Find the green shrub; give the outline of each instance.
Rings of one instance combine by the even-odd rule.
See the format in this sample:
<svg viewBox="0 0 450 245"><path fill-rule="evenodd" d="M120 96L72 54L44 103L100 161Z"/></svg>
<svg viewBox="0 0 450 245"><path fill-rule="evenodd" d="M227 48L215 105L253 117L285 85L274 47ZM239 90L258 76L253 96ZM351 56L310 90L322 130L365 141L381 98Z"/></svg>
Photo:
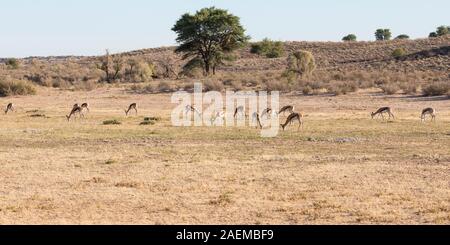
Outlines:
<svg viewBox="0 0 450 245"><path fill-rule="evenodd" d="M122 123L115 119L112 120L109 120L103 121L103 125L119 125Z"/></svg>
<svg viewBox="0 0 450 245"><path fill-rule="evenodd" d="M392 57L396 59L399 59L406 55L406 50L402 48L399 48L395 49L392 53Z"/></svg>
<svg viewBox="0 0 450 245"><path fill-rule="evenodd" d="M430 38L438 37L438 34L435 32L431 32L429 35Z"/></svg>
<svg viewBox="0 0 450 245"><path fill-rule="evenodd" d="M4 96L25 95L32 95L36 94L36 90L35 88L30 82L22 80L0 80L0 96Z"/></svg>
<svg viewBox="0 0 450 245"><path fill-rule="evenodd" d="M14 69L18 69L20 65L19 60L18 60L14 58L9 58L11 59L7 59L5 63L9 68Z"/></svg>
<svg viewBox="0 0 450 245"><path fill-rule="evenodd" d="M343 41L357 41L357 36L354 34L350 34L342 38Z"/></svg>
<svg viewBox="0 0 450 245"><path fill-rule="evenodd" d="M448 26L440 26L438 27L436 32L437 36L442 36L446 35L450 33L450 27Z"/></svg>
<svg viewBox="0 0 450 245"><path fill-rule="evenodd" d="M410 37L409 36L405 34L402 34L398 36L394 39L401 40L410 39Z"/></svg>
<svg viewBox="0 0 450 245"><path fill-rule="evenodd" d="M284 46L282 42L278 41L273 41L267 38L262 41L251 45L251 53L262 55L268 58L278 58L283 56L284 54Z"/></svg>
<svg viewBox="0 0 450 245"><path fill-rule="evenodd" d="M450 84L447 80L447 82L441 82L432 84L425 87L422 92L424 96L437 96L446 95L450 90Z"/></svg>

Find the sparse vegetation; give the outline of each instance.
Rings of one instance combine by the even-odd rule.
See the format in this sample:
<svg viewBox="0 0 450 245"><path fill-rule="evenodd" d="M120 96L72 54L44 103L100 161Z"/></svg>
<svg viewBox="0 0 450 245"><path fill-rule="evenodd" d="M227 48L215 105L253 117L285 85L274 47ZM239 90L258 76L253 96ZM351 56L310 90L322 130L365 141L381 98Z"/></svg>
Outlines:
<svg viewBox="0 0 450 245"><path fill-rule="evenodd" d="M266 37L263 41L256 43L252 44L251 46L251 50L250 52L255 54L262 55L268 58L278 58L283 56L285 51L284 50L284 45L282 42L278 41L273 41L267 38Z"/></svg>
<svg viewBox="0 0 450 245"><path fill-rule="evenodd" d="M400 40L406 40L411 38L409 36L405 34L400 34L402 35L398 35L395 39Z"/></svg>
<svg viewBox="0 0 450 245"><path fill-rule="evenodd" d="M121 125L121 122L115 119L111 119L113 120L107 120L103 121L103 125Z"/></svg>
<svg viewBox="0 0 450 245"><path fill-rule="evenodd" d="M348 35L343 37L342 40L345 41L357 41L357 36L354 34L350 34Z"/></svg>
<svg viewBox="0 0 450 245"><path fill-rule="evenodd" d="M423 95L426 96L439 96L448 94L450 90L450 84L447 80L446 82L441 82L430 84L423 88Z"/></svg>
<svg viewBox="0 0 450 245"><path fill-rule="evenodd" d="M23 80L18 80L7 78L0 78L0 96L4 96L25 95L32 95L36 94L36 90L34 86L28 82Z"/></svg>
<svg viewBox="0 0 450 245"><path fill-rule="evenodd" d="M309 77L313 73L316 68L316 65L314 57L312 53L308 51L301 50L293 53L289 55L288 59L287 72L295 74L298 78L304 78Z"/></svg>
<svg viewBox="0 0 450 245"><path fill-rule="evenodd" d="M385 84L380 86L380 87L385 94L392 95L398 93L400 90L400 86L398 84L394 83L388 83L390 84Z"/></svg>
<svg viewBox="0 0 450 245"><path fill-rule="evenodd" d="M20 64L19 60L14 58L9 58L11 59L7 59L5 63L6 64L8 68L13 69L18 69L20 65Z"/></svg>
<svg viewBox="0 0 450 245"><path fill-rule="evenodd" d="M406 50L402 48L398 48L394 50L392 54L392 57L398 60L399 59L403 57L407 54Z"/></svg>
<svg viewBox="0 0 450 245"><path fill-rule="evenodd" d="M143 122L140 123L140 125L155 125L156 123L157 122L161 120L161 118L157 117L145 117Z"/></svg>

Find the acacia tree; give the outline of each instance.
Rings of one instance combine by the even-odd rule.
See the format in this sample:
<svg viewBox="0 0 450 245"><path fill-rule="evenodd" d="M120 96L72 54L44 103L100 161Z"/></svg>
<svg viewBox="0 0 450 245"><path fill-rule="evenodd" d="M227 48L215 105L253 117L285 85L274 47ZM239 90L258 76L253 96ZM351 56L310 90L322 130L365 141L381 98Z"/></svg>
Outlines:
<svg viewBox="0 0 450 245"><path fill-rule="evenodd" d="M316 65L314 57L312 53L308 51L300 50L294 52L288 56L287 63L288 63L287 67L287 71L290 73L296 74L297 78L302 77L302 78L310 76L314 71L316 69Z"/></svg>
<svg viewBox="0 0 450 245"><path fill-rule="evenodd" d="M104 79L107 83L111 83L118 79L123 66L123 60L121 56L119 55L115 55L114 57L110 54L109 50L106 50L106 52L105 56L101 58L101 63L97 65L97 69L98 69L102 70L105 74L105 78Z"/></svg>
<svg viewBox="0 0 450 245"><path fill-rule="evenodd" d="M357 41L357 36L354 34L348 34L348 35L343 37L342 40L345 41Z"/></svg>
<svg viewBox="0 0 450 245"><path fill-rule="evenodd" d="M390 30L391 29L377 29L375 33L375 36L377 41L381 41L390 40L392 36L392 34Z"/></svg>
<svg viewBox="0 0 450 245"><path fill-rule="evenodd" d="M211 71L215 72L216 66L221 64L227 55L238 48L244 45L249 39L245 34L245 30L240 23L239 17L233 15L224 10L213 7L201 9L194 15L186 13L178 20L172 30L178 34L176 41L181 45L177 47L176 52L184 54L183 59L188 59L191 61L197 59L201 60L202 65L205 75L210 75ZM192 64L190 61L188 64Z"/></svg>

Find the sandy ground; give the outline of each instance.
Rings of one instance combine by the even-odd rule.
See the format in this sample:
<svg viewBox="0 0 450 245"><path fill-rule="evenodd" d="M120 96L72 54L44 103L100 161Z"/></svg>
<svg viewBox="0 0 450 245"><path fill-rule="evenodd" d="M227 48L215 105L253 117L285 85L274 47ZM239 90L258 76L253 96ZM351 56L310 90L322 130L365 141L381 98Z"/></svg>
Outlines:
<svg viewBox="0 0 450 245"><path fill-rule="evenodd" d="M37 96L0 98L1 106L13 101L17 109L14 113L0 116L0 224L375 224L450 224L450 100L446 98L424 98L399 95L385 96L367 92L337 97L284 95L281 104L293 103L306 115L304 131L298 132L292 128L275 138L261 138L258 131L250 127L230 128L210 128L206 127L178 128L170 126L170 113L175 105L170 103L170 95L132 95L119 88L101 88L91 92L75 92L52 90L40 90ZM64 117L75 102L81 103L90 102L91 110L85 119L68 123ZM388 123L370 119L369 113L386 104L393 107L398 119ZM438 111L437 123L421 124L419 118L420 110L431 105ZM125 117L123 110L132 102L137 102L140 110L138 116ZM163 118L154 125L139 126L145 116L155 116ZM123 124L106 126L101 123L109 119L117 119Z"/></svg>

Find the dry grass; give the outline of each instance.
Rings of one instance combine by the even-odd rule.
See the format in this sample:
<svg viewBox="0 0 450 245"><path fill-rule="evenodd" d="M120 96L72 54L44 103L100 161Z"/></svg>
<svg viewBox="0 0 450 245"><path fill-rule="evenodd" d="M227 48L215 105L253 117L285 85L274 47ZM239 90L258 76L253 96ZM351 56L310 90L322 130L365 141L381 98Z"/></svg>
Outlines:
<svg viewBox="0 0 450 245"><path fill-rule="evenodd" d="M112 86L99 88L89 92L74 92L40 88L37 96L0 98L1 106L11 101L16 105L17 112L0 116L0 181L0 224L11 224L250 224L450 224L450 130L448 126L450 121L449 100L442 97L425 99L401 95L385 96L364 91L338 97L320 96L282 96L282 104L294 103L306 115L304 132L291 129L272 139L261 139L257 130L250 128L175 128L170 125L170 95L151 95L127 94L124 89ZM73 104L82 101L90 102L91 110L85 119L68 122L64 117ZM399 120L387 123L370 119L369 113L379 106L391 105ZM427 106L434 106L439 113L436 123L420 124L419 111ZM139 116L124 117L123 108L131 102L137 102L140 109ZM145 117L159 118L154 125L140 126ZM103 121L113 118L121 119L122 125L102 125ZM47 117L28 117L37 113Z"/></svg>

